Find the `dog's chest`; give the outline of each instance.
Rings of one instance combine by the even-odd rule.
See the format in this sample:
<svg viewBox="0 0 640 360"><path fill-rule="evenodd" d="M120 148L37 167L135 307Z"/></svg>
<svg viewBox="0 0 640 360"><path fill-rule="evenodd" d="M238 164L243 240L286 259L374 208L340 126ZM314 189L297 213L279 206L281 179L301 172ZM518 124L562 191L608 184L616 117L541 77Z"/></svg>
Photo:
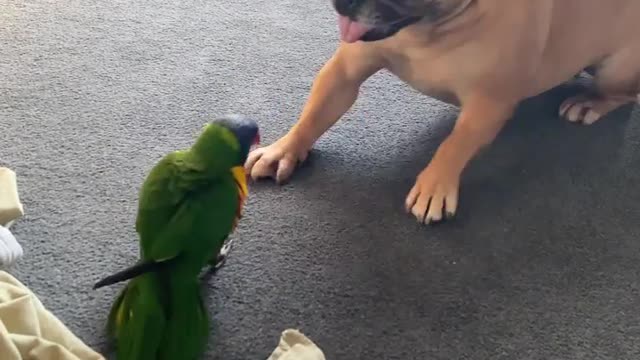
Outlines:
<svg viewBox="0 0 640 360"><path fill-rule="evenodd" d="M387 70L416 90L427 96L449 103L454 104L458 102L455 89L455 82L457 78L452 72L451 65L444 61L443 57L438 57L427 51L419 51L404 50L401 52L395 51L391 51L386 54L387 64Z"/></svg>

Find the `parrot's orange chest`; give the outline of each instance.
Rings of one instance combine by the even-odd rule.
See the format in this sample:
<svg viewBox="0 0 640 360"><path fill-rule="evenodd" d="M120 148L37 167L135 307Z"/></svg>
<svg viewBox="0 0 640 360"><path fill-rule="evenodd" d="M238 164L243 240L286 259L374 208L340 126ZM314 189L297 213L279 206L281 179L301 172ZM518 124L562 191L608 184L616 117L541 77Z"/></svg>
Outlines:
<svg viewBox="0 0 640 360"><path fill-rule="evenodd" d="M248 189L246 175L243 166L233 167L232 171L233 177L236 184L238 195L238 204L234 221L232 227L232 232L237 228L238 223L242 216L243 207L245 202L248 195Z"/></svg>

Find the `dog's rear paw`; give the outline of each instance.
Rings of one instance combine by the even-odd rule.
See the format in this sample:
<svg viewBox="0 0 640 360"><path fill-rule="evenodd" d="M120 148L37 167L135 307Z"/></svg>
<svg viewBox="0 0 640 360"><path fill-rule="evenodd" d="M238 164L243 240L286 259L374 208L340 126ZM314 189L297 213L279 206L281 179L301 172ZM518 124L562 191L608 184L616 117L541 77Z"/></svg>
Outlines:
<svg viewBox="0 0 640 360"><path fill-rule="evenodd" d="M612 97L599 97L595 95L580 94L566 99L561 105L559 109L559 115L569 121L575 123L580 123L586 125L591 125L609 113L624 105L637 99L628 96Z"/></svg>

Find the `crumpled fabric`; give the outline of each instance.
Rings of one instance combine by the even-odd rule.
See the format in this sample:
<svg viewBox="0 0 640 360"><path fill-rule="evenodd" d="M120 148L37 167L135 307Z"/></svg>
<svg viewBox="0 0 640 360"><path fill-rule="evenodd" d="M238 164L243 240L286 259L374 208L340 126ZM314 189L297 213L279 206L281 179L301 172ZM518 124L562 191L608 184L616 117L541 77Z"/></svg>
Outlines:
<svg viewBox="0 0 640 360"><path fill-rule="evenodd" d="M16 175L14 171L5 167L0 167L0 270L6 270L14 265L23 255L23 249L9 229L10 226L18 219L24 215L24 209L19 197L18 193Z"/></svg>
<svg viewBox="0 0 640 360"><path fill-rule="evenodd" d="M9 228L18 219L24 215L24 208L20 200L17 183L16 174L13 170L5 167L0 167L0 225Z"/></svg>
<svg viewBox="0 0 640 360"><path fill-rule="evenodd" d="M5 360L106 360L103 356L86 345L67 328L63 323L47 310L33 292L12 276L4 271L0 271L0 359Z"/></svg>
<svg viewBox="0 0 640 360"><path fill-rule="evenodd" d="M307 337L299 331L294 329L288 329L282 332L278 346L267 360L326 360L323 351Z"/></svg>
<svg viewBox="0 0 640 360"><path fill-rule="evenodd" d="M7 269L11 267L22 258L24 253L22 246L18 242L10 230L0 225L0 269Z"/></svg>

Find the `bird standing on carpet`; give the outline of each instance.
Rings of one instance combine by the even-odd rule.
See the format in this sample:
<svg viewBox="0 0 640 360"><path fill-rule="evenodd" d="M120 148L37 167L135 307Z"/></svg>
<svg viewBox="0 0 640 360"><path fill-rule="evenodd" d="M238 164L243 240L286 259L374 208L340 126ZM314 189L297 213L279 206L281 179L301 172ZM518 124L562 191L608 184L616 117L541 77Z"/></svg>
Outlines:
<svg viewBox="0 0 640 360"><path fill-rule="evenodd" d="M141 188L136 226L140 243L140 261L135 265L98 282L94 289L131 279L119 295L111 308L107 325L109 336L115 341L118 360L197 359L206 346L209 329L209 319L200 294L199 273L208 265L216 265L221 259L219 255L225 241L237 226L248 191L243 164L252 146L259 144L259 130L256 121L242 116L234 115L217 119L206 125L193 146L167 155L152 169Z"/></svg>

